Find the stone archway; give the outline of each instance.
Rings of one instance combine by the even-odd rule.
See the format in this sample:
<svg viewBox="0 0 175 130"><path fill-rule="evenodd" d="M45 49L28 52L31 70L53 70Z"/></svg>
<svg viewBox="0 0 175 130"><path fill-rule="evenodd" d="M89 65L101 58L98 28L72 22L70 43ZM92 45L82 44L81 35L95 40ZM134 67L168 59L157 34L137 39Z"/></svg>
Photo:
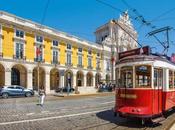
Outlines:
<svg viewBox="0 0 175 130"><path fill-rule="evenodd" d="M59 74L59 70L57 68L53 68L50 72L50 90L57 90L55 89L59 88L60 78Z"/></svg>
<svg viewBox="0 0 175 130"><path fill-rule="evenodd" d="M98 86L96 85L100 84L101 80L101 74L100 73L96 73L95 78L95 85Z"/></svg>
<svg viewBox="0 0 175 130"><path fill-rule="evenodd" d="M76 86L80 87L84 85L84 76L82 71L78 71L76 77L77 78L76 82Z"/></svg>
<svg viewBox="0 0 175 130"><path fill-rule="evenodd" d="M92 72L88 72L86 78L87 76L87 86L93 86L93 76Z"/></svg>
<svg viewBox="0 0 175 130"><path fill-rule="evenodd" d="M46 76L45 70L41 67L40 66L38 70L38 67L35 67L33 70L33 89L37 91L38 91L38 86L40 90L41 89L45 89L45 74ZM39 86L38 84L39 82Z"/></svg>
<svg viewBox="0 0 175 130"><path fill-rule="evenodd" d="M5 69L3 65L1 63L0 66L0 87L4 86L5 84Z"/></svg>
<svg viewBox="0 0 175 130"><path fill-rule="evenodd" d="M106 74L106 83L109 83L110 81L110 75L108 74Z"/></svg>
<svg viewBox="0 0 175 130"><path fill-rule="evenodd" d="M66 76L64 78L65 82L64 80L65 84L65 86L66 88L69 84L72 89L73 85L73 72L70 70L68 70L66 71L64 76Z"/></svg>
<svg viewBox="0 0 175 130"><path fill-rule="evenodd" d="M11 84L14 85L18 85L22 86L26 88L27 86L27 70L24 66L20 64L18 64L14 65L11 69Z"/></svg>

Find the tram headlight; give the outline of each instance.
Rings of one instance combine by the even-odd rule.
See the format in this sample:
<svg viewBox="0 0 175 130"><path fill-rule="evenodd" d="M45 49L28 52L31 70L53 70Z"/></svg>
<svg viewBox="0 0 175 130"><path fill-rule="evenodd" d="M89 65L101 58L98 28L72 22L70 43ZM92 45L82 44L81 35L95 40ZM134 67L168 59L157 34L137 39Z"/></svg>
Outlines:
<svg viewBox="0 0 175 130"><path fill-rule="evenodd" d="M138 109L137 108L137 112L140 112L142 110Z"/></svg>
<svg viewBox="0 0 175 130"><path fill-rule="evenodd" d="M138 113L142 110L138 109L133 109L130 111L134 112L138 112Z"/></svg>

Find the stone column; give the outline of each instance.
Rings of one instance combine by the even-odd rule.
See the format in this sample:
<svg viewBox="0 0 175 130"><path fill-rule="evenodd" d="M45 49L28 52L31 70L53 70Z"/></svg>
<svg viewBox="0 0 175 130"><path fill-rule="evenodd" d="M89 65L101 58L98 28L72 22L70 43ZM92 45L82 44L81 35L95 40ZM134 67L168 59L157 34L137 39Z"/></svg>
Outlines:
<svg viewBox="0 0 175 130"><path fill-rule="evenodd" d="M27 88L29 89L33 89L33 85L32 82L33 84L33 79L32 70L28 70L27 77Z"/></svg>
<svg viewBox="0 0 175 130"><path fill-rule="evenodd" d="M45 84L45 88L46 94L49 94L50 92L50 74L48 70L46 73L46 76L45 80L46 78L45 82L46 80Z"/></svg>
<svg viewBox="0 0 175 130"><path fill-rule="evenodd" d="M95 76L93 76L93 87L97 87L95 85Z"/></svg>
<svg viewBox="0 0 175 130"><path fill-rule="evenodd" d="M111 76L112 78L112 83L116 83L114 82L115 80L115 62L110 63L112 64Z"/></svg>
<svg viewBox="0 0 175 130"><path fill-rule="evenodd" d="M8 67L5 71L5 85L11 85L11 69L9 68Z"/></svg>
<svg viewBox="0 0 175 130"><path fill-rule="evenodd" d="M60 76L60 88L64 88L64 83L65 83L64 79L65 81L64 76Z"/></svg>
<svg viewBox="0 0 175 130"><path fill-rule="evenodd" d="M87 86L86 75L85 73L84 75L84 87L86 87Z"/></svg>
<svg viewBox="0 0 175 130"><path fill-rule="evenodd" d="M73 73L73 88L77 87L76 86L76 73Z"/></svg>

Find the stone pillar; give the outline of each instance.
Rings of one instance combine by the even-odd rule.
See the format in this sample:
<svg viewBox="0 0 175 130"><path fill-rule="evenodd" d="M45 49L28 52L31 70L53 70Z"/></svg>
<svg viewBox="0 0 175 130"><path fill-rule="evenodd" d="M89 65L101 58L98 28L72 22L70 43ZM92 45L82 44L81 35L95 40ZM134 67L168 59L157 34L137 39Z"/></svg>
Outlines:
<svg viewBox="0 0 175 130"><path fill-rule="evenodd" d="M76 86L76 75L77 74L73 73L73 88L77 87Z"/></svg>
<svg viewBox="0 0 175 130"><path fill-rule="evenodd" d="M112 72L111 70L112 83L116 83L114 82L115 80L115 62L112 62Z"/></svg>
<svg viewBox="0 0 175 130"><path fill-rule="evenodd" d="M33 79L32 70L28 70L27 77L27 88L29 89L33 89L33 85L32 82L33 84Z"/></svg>
<svg viewBox="0 0 175 130"><path fill-rule="evenodd" d="M97 87L95 85L95 76L93 76L93 87Z"/></svg>
<svg viewBox="0 0 175 130"><path fill-rule="evenodd" d="M86 75L85 73L84 75L84 87L86 87L87 86Z"/></svg>
<svg viewBox="0 0 175 130"><path fill-rule="evenodd" d="M45 82L46 80L45 84L45 88L46 94L49 94L50 92L50 74L48 70L46 73L46 76L45 80L46 78Z"/></svg>
<svg viewBox="0 0 175 130"><path fill-rule="evenodd" d="M11 69L9 68L8 67L5 71L5 85L11 85Z"/></svg>
<svg viewBox="0 0 175 130"><path fill-rule="evenodd" d="M60 80L60 88L64 88L64 85L65 81L63 80L65 80L63 75L62 77L61 75Z"/></svg>

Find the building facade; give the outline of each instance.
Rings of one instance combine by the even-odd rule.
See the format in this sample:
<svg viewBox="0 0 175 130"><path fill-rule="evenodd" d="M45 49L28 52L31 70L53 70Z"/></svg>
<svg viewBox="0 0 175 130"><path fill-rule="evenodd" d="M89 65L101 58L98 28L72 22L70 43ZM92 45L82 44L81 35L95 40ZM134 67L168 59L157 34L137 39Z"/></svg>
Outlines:
<svg viewBox="0 0 175 130"><path fill-rule="evenodd" d="M40 88L46 89L46 93L53 93L57 88L61 88L69 85L82 93L96 91L94 87L102 81L109 82L111 79L111 50L113 43L109 44L105 44L93 43L68 34L63 32L60 32L56 30L16 16L5 12L0 12L0 86L9 85L19 85L36 90L36 91Z"/></svg>
<svg viewBox="0 0 175 130"><path fill-rule="evenodd" d="M111 70L111 78L110 78L115 84L115 64L118 60L118 53L132 49L134 49L138 47L137 40L137 33L132 24L127 11L126 11L121 15L120 15L119 19L116 20L114 19L110 21L104 25L100 26L95 32L96 38L96 43L102 45L103 45L103 50L104 58L103 63L105 67L106 68L110 68L107 66L110 66ZM104 71L106 71L105 69Z"/></svg>

